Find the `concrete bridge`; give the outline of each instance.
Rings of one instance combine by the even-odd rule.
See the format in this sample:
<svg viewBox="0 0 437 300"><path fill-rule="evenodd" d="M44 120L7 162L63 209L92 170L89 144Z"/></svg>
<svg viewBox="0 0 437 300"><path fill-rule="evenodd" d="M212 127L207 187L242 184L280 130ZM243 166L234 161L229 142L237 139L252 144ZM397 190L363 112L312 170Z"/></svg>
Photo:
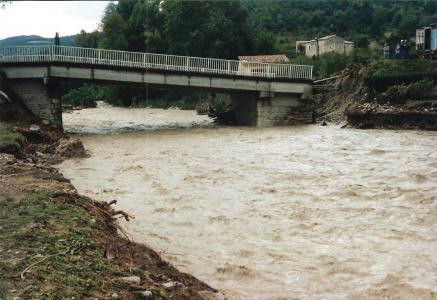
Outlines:
<svg viewBox="0 0 437 300"><path fill-rule="evenodd" d="M237 120L241 125L265 126L306 123L311 122L312 66L261 63L146 53L59 46L37 46L33 47L8 47L0 48L0 70L6 74L9 86L12 90L36 116L58 128L62 128L62 115L61 102L54 87L57 82L65 80L77 80L98 83L110 83L149 86L162 89L184 89L226 93L231 95Z"/></svg>

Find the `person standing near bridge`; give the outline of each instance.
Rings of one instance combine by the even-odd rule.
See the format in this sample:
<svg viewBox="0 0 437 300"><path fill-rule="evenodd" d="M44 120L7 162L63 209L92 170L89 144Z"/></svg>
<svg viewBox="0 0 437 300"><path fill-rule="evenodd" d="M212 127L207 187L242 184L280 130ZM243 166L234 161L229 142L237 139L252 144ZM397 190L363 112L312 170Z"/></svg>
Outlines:
<svg viewBox="0 0 437 300"><path fill-rule="evenodd" d="M386 42L383 48L383 55L384 59L389 59L390 57L390 48L388 44Z"/></svg>

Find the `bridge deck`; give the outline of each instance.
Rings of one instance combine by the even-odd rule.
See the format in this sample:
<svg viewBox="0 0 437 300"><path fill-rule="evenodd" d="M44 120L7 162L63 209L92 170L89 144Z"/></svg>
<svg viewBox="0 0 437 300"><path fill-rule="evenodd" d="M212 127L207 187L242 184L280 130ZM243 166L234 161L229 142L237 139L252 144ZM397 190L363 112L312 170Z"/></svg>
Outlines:
<svg viewBox="0 0 437 300"><path fill-rule="evenodd" d="M47 62L80 63L97 65L127 67L146 69L154 69L195 73L216 74L245 76L255 78L278 78L301 79L312 79L312 66L287 64L281 64L259 63L231 60L226 60L207 58L181 56L147 53L74 47L58 46L32 46L28 47L4 47L0 48L0 65L3 63L24 63Z"/></svg>

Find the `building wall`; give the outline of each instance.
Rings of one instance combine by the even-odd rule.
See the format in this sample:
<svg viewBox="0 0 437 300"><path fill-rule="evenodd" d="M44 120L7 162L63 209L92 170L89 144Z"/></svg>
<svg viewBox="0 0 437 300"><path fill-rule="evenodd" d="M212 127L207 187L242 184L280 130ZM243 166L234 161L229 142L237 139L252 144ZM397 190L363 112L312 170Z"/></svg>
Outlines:
<svg viewBox="0 0 437 300"><path fill-rule="evenodd" d="M349 54L353 51L354 47L354 43L345 43L344 39L335 36L328 39L319 39L319 56L325 53L334 52L345 54ZM306 56L311 57L317 56L317 41L310 41L305 44L305 52Z"/></svg>
<svg viewBox="0 0 437 300"><path fill-rule="evenodd" d="M306 43L305 52L306 56L311 57L317 56L317 43L315 41L311 41L311 42Z"/></svg>
<svg viewBox="0 0 437 300"><path fill-rule="evenodd" d="M345 54L349 55L350 54L351 54L354 49L354 44L352 43L346 43L345 42L344 47Z"/></svg>

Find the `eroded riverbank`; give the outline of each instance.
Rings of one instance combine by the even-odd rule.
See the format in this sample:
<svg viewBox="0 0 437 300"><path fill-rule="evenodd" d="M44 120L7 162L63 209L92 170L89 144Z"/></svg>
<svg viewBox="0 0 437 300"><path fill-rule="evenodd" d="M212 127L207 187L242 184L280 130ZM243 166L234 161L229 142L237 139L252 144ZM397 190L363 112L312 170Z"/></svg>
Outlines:
<svg viewBox="0 0 437 300"><path fill-rule="evenodd" d="M226 293L229 298L270 299L314 298L318 299L375 298L390 297L432 299L436 297L437 275L436 189L437 177L437 133L416 131L393 131L340 129L331 127L304 126L275 128L195 128L80 136L91 156L85 159L66 161L59 167L80 192L100 200L119 199L118 207L137 217L134 221L123 225L136 241L144 242L160 252L176 266ZM132 119L129 110L116 109L117 118ZM85 110L69 121L79 124ZM105 119L112 120L111 109L105 111Z"/></svg>
<svg viewBox="0 0 437 300"><path fill-rule="evenodd" d="M78 194L75 188L51 164L69 157L83 155L83 147L80 141L67 138L60 132L47 127L32 125L30 131L28 124L2 124L0 126L0 299L204 299L222 299L223 295L217 293L206 284L191 276L180 272L161 258L156 252L145 246L126 239L117 221L117 217L130 218L125 212L112 209L112 203L98 202Z"/></svg>

